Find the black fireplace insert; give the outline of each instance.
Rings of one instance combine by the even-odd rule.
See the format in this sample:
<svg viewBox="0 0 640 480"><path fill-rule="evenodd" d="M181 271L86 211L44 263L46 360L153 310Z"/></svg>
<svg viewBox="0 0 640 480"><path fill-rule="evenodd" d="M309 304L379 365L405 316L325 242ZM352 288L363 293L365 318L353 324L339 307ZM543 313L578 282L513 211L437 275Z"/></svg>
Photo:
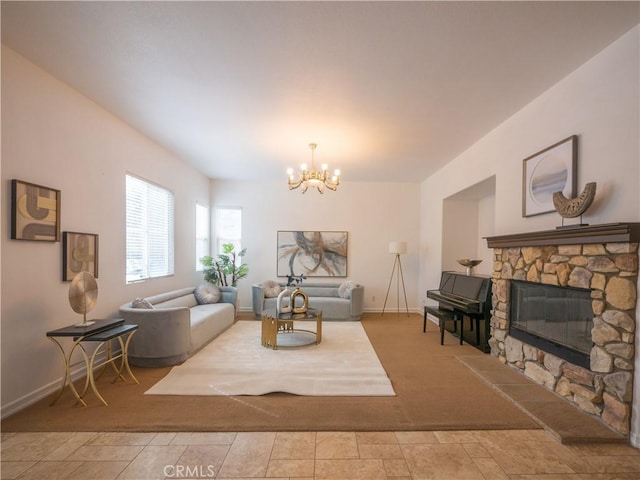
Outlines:
<svg viewBox="0 0 640 480"><path fill-rule="evenodd" d="M589 289L565 287L515 280L511 280L511 297L509 334L515 338L585 368L590 368L590 352L593 346L591 331L593 327L593 315L592 301Z"/></svg>

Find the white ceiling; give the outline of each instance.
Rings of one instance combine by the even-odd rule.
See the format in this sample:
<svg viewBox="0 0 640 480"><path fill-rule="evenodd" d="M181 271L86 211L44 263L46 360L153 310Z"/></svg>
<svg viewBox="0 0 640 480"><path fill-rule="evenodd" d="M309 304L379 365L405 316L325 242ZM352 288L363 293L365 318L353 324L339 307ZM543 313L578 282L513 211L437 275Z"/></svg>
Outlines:
<svg viewBox="0 0 640 480"><path fill-rule="evenodd" d="M316 161L342 170L344 181L420 182L554 84L640 22L639 2L148 2L2 2L2 42L67 83L211 177L232 179L283 178L286 167L310 161L309 142L317 142Z"/></svg>

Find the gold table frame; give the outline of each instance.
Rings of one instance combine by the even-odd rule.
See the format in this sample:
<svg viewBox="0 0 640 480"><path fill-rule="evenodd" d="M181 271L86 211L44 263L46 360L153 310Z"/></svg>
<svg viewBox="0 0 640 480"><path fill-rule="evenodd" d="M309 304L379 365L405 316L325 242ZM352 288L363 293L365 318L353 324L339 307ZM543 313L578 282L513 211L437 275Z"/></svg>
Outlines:
<svg viewBox="0 0 640 480"><path fill-rule="evenodd" d="M123 319L97 320L90 326L74 325L48 332L47 336L59 349L63 358L65 372L60 390L49 406L53 406L62 395L67 384L78 402L86 407L85 398L90 388L105 406L109 405L97 389L96 381L104 372L109 364L117 374L112 383L118 380L126 381L123 371L138 385L139 382L132 372L128 360L128 347L132 337L138 329L138 325L125 325ZM71 367L84 363L87 373L81 393L76 387L72 378ZM67 353L62 343L57 338L72 337L73 342ZM90 356L82 342L95 342L99 344ZM106 358L96 365L96 359L100 351L106 344ZM82 353L82 361L72 363L72 357L77 348ZM119 342L120 352L114 356L111 343L115 338ZM105 367L96 378L95 371L102 366ZM119 366L115 363L120 360Z"/></svg>
<svg viewBox="0 0 640 480"><path fill-rule="evenodd" d="M322 310L309 308L305 313L288 313L278 314L274 311L267 311L262 313L261 343L263 347L275 349L288 349L320 344L322 340ZM313 335L312 341L303 343L297 343L293 345L278 345L278 335L284 335L296 332L301 332ZM312 321L316 319L316 331L295 328L294 322L301 321Z"/></svg>

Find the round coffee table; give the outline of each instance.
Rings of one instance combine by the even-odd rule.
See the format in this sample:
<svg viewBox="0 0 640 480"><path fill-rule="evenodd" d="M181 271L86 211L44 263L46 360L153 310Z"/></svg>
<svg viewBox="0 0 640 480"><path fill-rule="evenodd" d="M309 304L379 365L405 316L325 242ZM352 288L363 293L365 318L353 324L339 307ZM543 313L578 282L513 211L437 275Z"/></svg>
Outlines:
<svg viewBox="0 0 640 480"><path fill-rule="evenodd" d="M322 337L322 310L309 308L305 313L284 313L276 314L275 309L267 310L262 313L262 333L261 340L262 346L273 349L286 348L297 348L321 343ZM316 331L299 328L295 323L303 321L316 321Z"/></svg>

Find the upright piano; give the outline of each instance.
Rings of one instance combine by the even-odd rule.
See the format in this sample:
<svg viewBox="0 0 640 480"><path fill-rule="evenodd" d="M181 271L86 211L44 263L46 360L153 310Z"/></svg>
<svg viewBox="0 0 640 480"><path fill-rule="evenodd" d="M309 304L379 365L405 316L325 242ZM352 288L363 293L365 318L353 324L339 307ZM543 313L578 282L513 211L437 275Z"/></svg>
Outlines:
<svg viewBox="0 0 640 480"><path fill-rule="evenodd" d="M441 277L439 289L427 291L427 297L438 302L438 307L430 306L425 306L424 315L423 331L426 331L426 322L428 313L438 318L440 326L441 344L443 344L445 330L459 336L461 345L464 340L486 353L490 350L489 346L492 286L491 277L479 275L471 275L450 271L444 271Z"/></svg>

